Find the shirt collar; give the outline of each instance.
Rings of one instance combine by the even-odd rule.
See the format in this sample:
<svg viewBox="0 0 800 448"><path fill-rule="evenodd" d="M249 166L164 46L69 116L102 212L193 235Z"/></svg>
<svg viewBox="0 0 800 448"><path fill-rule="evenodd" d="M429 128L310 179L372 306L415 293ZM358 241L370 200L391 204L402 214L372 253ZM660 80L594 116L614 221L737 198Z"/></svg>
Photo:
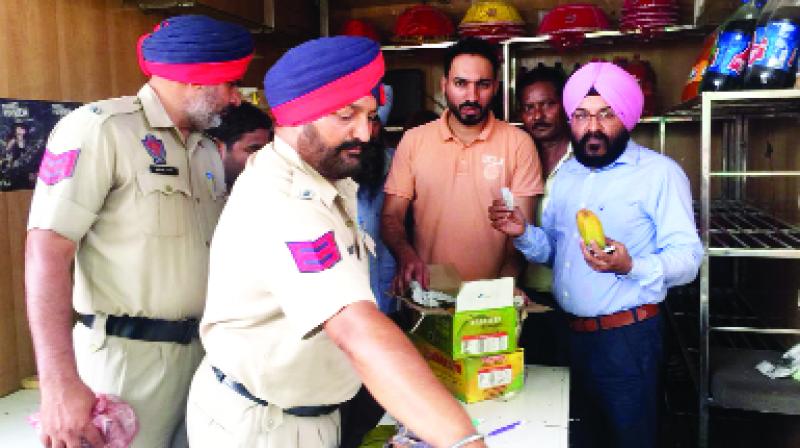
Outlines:
<svg viewBox="0 0 800 448"><path fill-rule="evenodd" d="M146 119L152 128L170 128L174 127L174 124L168 115L156 93L150 85L146 83L139 91L137 95L142 105Z"/></svg>
<svg viewBox="0 0 800 448"><path fill-rule="evenodd" d="M631 139L630 139L627 144L626 148L620 156L611 164L596 170L591 169L583 165L574 157L564 163L564 168L572 172L580 172L603 171L609 170L621 165L637 165L640 157L640 149L643 148Z"/></svg>
<svg viewBox="0 0 800 448"><path fill-rule="evenodd" d="M277 136L275 136L272 145L273 150L280 156L297 172L302 175L293 177L293 185L298 186L303 195L305 190L311 190L320 195L320 198L327 207L331 207L337 195L341 194L340 187L345 195L352 187L348 181L349 179L340 180L333 183L323 177L311 166L301 159L300 155L294 148Z"/></svg>
<svg viewBox="0 0 800 448"><path fill-rule="evenodd" d="M459 141L450 129L447 121L452 112L448 109L445 109L445 111L439 119L438 122L440 136L443 141ZM493 112L489 111L487 116L487 120L484 127L478 136L475 141L484 141L488 140L495 126L496 119L495 118Z"/></svg>
<svg viewBox="0 0 800 448"><path fill-rule="evenodd" d="M566 162L572 157L573 153L572 143L570 142L568 145L567 149L557 163L548 177L548 179L553 177Z"/></svg>

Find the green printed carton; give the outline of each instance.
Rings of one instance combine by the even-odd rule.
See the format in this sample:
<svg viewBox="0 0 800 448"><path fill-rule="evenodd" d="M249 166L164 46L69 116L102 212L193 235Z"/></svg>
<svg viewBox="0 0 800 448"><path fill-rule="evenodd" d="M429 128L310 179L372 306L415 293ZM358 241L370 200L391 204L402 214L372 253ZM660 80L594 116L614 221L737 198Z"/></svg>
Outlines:
<svg viewBox="0 0 800 448"><path fill-rule="evenodd" d="M434 346L450 357L455 360L472 357L514 352L517 348L517 312L513 305L513 278L508 277L499 279L460 282L456 297L456 307L453 315L426 315L413 335ZM441 279L434 278L442 271L431 267L431 285L442 284Z"/></svg>
<svg viewBox="0 0 800 448"><path fill-rule="evenodd" d="M414 342L417 348L438 380L457 398L466 403L471 403L506 396L521 389L524 384L524 356L522 348L510 353L473 357L455 360L431 345L417 338Z"/></svg>

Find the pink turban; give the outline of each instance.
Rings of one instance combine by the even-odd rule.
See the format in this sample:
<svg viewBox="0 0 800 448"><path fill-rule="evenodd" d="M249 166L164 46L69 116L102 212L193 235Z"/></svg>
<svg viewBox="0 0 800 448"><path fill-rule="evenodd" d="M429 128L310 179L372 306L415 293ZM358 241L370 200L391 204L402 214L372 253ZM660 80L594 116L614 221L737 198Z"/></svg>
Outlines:
<svg viewBox="0 0 800 448"><path fill-rule="evenodd" d="M636 78L615 64L606 62L593 62L585 65L571 75L565 85L563 92L563 103L566 114L570 116L593 87L620 119L627 130L632 130L639 120L643 110L644 96Z"/></svg>

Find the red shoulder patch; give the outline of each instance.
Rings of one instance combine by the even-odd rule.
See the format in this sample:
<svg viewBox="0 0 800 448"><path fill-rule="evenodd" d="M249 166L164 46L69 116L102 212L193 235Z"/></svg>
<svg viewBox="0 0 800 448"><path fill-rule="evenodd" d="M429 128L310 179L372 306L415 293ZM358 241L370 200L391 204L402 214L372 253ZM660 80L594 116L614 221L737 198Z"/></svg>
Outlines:
<svg viewBox="0 0 800 448"><path fill-rule="evenodd" d="M80 153L80 149L76 149L56 154L47 149L44 155L39 169L38 178L48 185L54 185L62 180L73 176L75 167Z"/></svg>
<svg viewBox="0 0 800 448"><path fill-rule="evenodd" d="M332 267L341 260L341 255L335 240L334 231L329 231L313 241L295 242L288 242L286 243L291 253L300 272L307 273L321 272Z"/></svg>

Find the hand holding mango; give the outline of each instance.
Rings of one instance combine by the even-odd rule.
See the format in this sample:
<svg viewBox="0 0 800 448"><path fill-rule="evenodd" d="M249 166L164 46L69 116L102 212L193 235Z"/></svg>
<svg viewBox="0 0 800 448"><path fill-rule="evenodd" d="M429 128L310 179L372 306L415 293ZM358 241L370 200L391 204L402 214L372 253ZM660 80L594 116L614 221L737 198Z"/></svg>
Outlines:
<svg viewBox="0 0 800 448"><path fill-rule="evenodd" d="M598 217L591 210L583 208L579 210L576 215L576 221L579 232L587 248L591 248L591 242L595 242L605 253L613 253L614 247L608 245L603 230L602 224Z"/></svg>

